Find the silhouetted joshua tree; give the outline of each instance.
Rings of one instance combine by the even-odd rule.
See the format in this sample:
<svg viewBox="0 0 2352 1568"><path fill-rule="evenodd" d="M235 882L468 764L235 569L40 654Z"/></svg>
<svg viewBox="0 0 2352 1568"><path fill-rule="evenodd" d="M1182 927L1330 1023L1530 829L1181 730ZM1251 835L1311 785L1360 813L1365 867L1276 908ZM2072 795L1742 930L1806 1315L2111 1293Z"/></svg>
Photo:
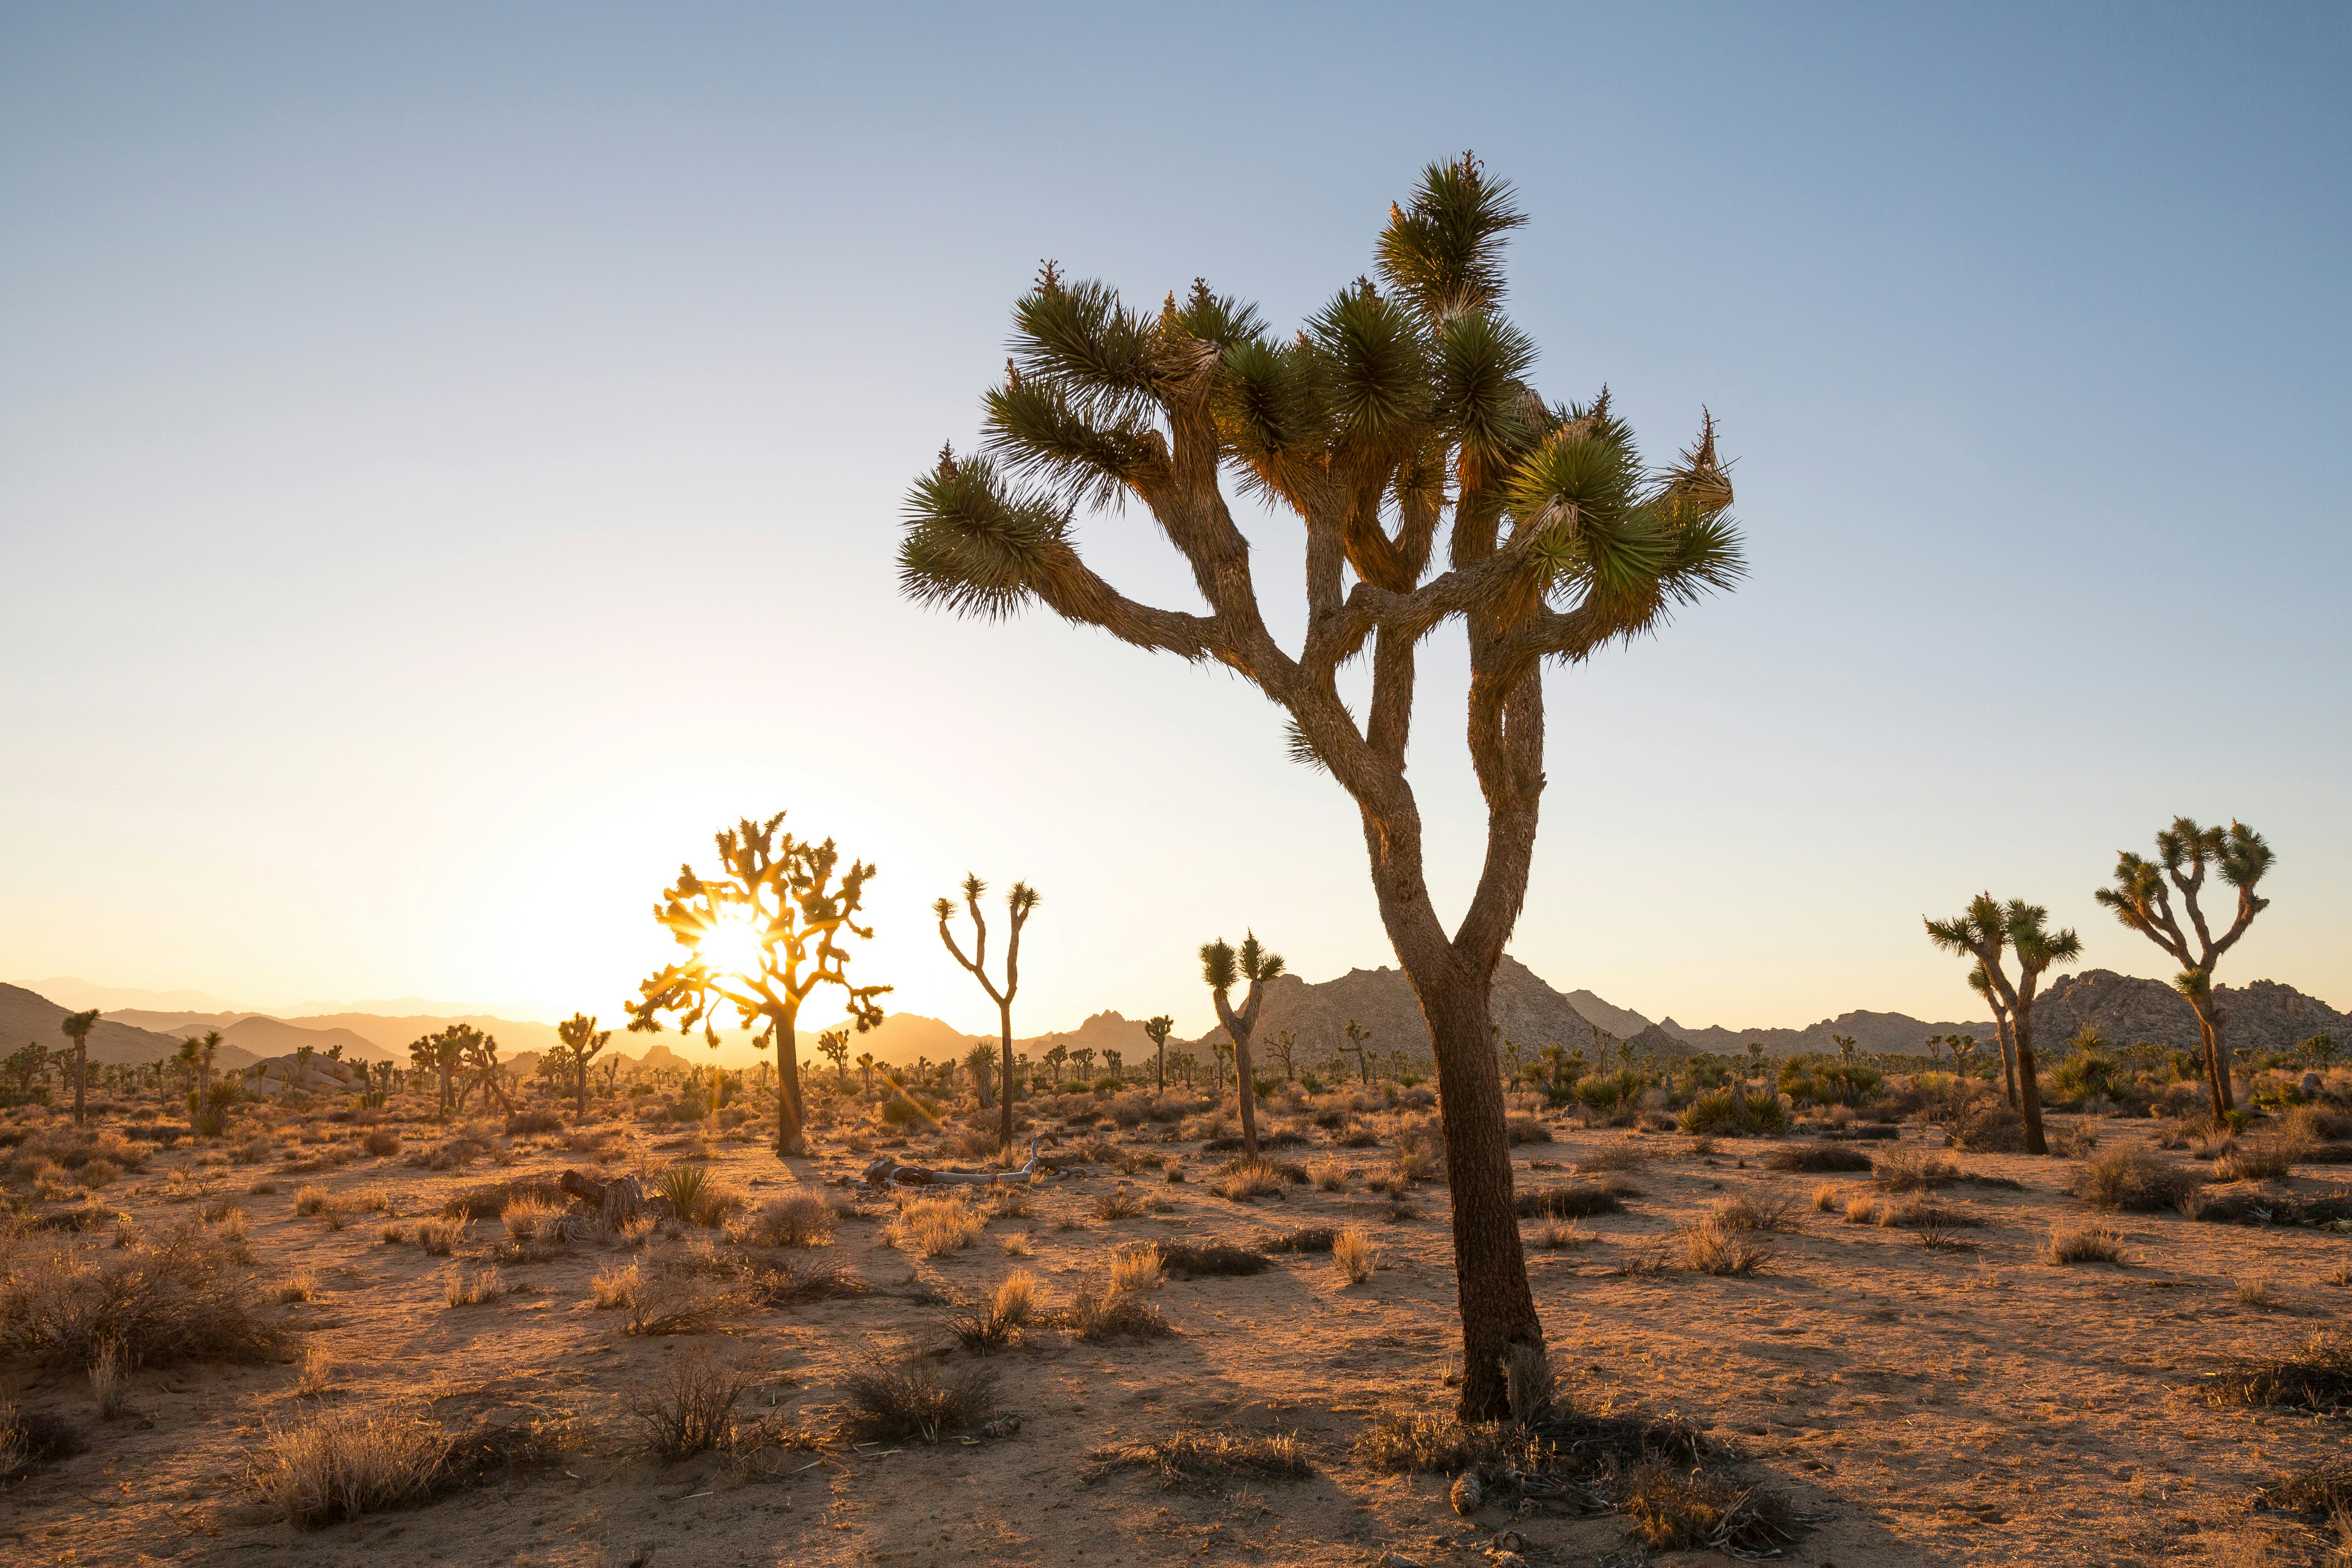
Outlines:
<svg viewBox="0 0 2352 1568"><path fill-rule="evenodd" d="M1220 938L1200 948L1203 979L1212 990L1216 1012L1233 1044L1244 1152L1253 1158L1259 1153L1255 1110L1255 1089L1251 1041L1264 999L1264 986L1285 973L1284 959L1264 948L1251 931L1237 950ZM1250 984L1239 1012L1232 1006L1229 993L1244 978Z"/></svg>
<svg viewBox="0 0 2352 1568"><path fill-rule="evenodd" d="M952 901L943 897L933 904L941 940L957 962L972 974L999 1010L1002 1056L1001 1079L1006 1089L1001 1097L1000 1145L1009 1152L1013 1140L1013 1085L1016 1081L1011 1010L1018 984L1018 954L1023 929L1039 901L1039 895L1024 882L1016 881L1005 896L1009 920L1003 989L991 981L985 970L988 932L979 900L987 885L974 874L968 874L961 889L974 927L974 949L970 958L964 954L949 926L956 910Z"/></svg>
<svg viewBox="0 0 2352 1568"><path fill-rule="evenodd" d="M95 1008L68 1015L60 1021L60 1033L72 1041L74 1086L73 1120L78 1126L84 1122L87 1072L87 1039L100 1018L100 1011Z"/></svg>
<svg viewBox="0 0 2352 1568"><path fill-rule="evenodd" d="M613 1030L597 1030L597 1017L576 1012L571 1018L558 1025L559 1044L550 1054L555 1057L562 1078L572 1088L575 1100L575 1116L583 1120L587 1115L590 1063L611 1040Z"/></svg>

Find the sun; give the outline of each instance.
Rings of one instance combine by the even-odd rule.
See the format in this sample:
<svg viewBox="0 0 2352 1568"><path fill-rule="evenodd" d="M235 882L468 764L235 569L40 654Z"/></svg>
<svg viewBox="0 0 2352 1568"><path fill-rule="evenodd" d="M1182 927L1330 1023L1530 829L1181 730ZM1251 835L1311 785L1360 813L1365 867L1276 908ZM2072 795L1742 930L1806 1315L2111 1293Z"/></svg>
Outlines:
<svg viewBox="0 0 2352 1568"><path fill-rule="evenodd" d="M763 970L765 952L761 931L753 921L739 911L728 910L708 927L695 947L698 959L716 973L756 978Z"/></svg>

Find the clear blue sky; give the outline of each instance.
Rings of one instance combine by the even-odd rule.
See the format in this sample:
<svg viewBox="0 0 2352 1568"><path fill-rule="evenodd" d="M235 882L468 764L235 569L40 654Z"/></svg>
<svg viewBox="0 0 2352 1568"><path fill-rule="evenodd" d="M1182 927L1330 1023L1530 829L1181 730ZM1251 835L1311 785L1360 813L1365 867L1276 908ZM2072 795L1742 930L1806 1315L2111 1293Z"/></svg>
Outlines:
<svg viewBox="0 0 2352 1568"><path fill-rule="evenodd" d="M0 20L0 976L202 988L253 1005L409 994L607 1015L663 949L645 908L723 816L777 808L883 862L871 971L904 1006L981 1027L989 1010L939 951L922 908L967 868L1045 890L1024 958L1024 1032L1108 1006L1208 1022L1192 948L1253 924L1309 977L1389 962L1351 812L1333 784L1285 761L1276 713L1237 684L1041 618L993 630L921 613L897 598L891 563L904 486L946 439L968 445L1015 297L1044 256L1151 300L1201 274L1292 322L1367 267L1373 235L1423 163L1472 147L1523 195L1511 295L1554 398L1609 385L1659 457L1713 408L1737 467L1753 578L1647 643L1555 678L1546 832L1516 954L1557 984L1688 1023L1799 1024L1854 1005L1965 1017L1969 996L1917 929L1980 888L2048 902L2102 966L2165 972L2089 901L2114 858L2176 812L2253 822L2279 849L2275 901L2223 977L2273 976L2352 1007L2346 460L2352 16L2340 7L1885 7L1168 8L12 7ZM1467 895L1481 823L1460 744L1458 659L1429 682L1416 763L1447 901ZM1136 592L1177 600L1183 583L1132 514L1087 525L1090 558ZM1291 537L1256 521L1269 595L1290 588Z"/></svg>

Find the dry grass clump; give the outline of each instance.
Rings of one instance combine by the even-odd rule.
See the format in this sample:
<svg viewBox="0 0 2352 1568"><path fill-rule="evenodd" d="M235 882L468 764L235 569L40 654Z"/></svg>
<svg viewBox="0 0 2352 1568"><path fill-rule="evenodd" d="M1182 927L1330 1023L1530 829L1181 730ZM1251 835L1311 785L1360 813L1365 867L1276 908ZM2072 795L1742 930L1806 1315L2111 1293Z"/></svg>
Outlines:
<svg viewBox="0 0 2352 1568"><path fill-rule="evenodd" d="M446 1283L446 1299L447 1306L454 1308L483 1304L506 1292L507 1286L495 1265L486 1266L478 1271L468 1270L461 1265L453 1271Z"/></svg>
<svg viewBox="0 0 2352 1568"><path fill-rule="evenodd" d="M2271 1279L2263 1275L2232 1276L2233 1296L2240 1304L2262 1310L2276 1310L2283 1305Z"/></svg>
<svg viewBox="0 0 2352 1568"><path fill-rule="evenodd" d="M1795 1232L1801 1229L1793 1199L1782 1196L1754 1196L1742 1194L1719 1203L1707 1216L1706 1223L1727 1232Z"/></svg>
<svg viewBox="0 0 2352 1568"><path fill-rule="evenodd" d="M1674 1237L1681 1267L1693 1272L1722 1277L1750 1276L1761 1270L1776 1257L1775 1249L1752 1230L1727 1228L1712 1217L1684 1229Z"/></svg>
<svg viewBox="0 0 2352 1568"><path fill-rule="evenodd" d="M2213 1177L2218 1182L2283 1180L2292 1175L2293 1166L2308 1156L2308 1147L2286 1138L2272 1138L2249 1142L2222 1155L2213 1165Z"/></svg>
<svg viewBox="0 0 2352 1568"><path fill-rule="evenodd" d="M1762 1163L1767 1168L1778 1171L1817 1173L1868 1172L1874 1169L1873 1160L1865 1151L1846 1143L1812 1143L1775 1148L1766 1154Z"/></svg>
<svg viewBox="0 0 2352 1568"><path fill-rule="evenodd" d="M317 1300L319 1295L315 1274L309 1270L297 1270L283 1278L273 1289L273 1298L282 1305Z"/></svg>
<svg viewBox="0 0 2352 1568"><path fill-rule="evenodd" d="M2208 1404L2217 1406L2255 1405L2301 1407L2323 1414L2336 1414L2352 1403L2352 1335L2338 1331L2314 1334L2292 1353L2284 1356L2236 1357L2205 1380L2202 1394Z"/></svg>
<svg viewBox="0 0 2352 1568"><path fill-rule="evenodd" d="M1352 1226L1340 1232L1335 1239L1332 1255L1335 1265L1348 1285L1363 1285L1371 1279L1375 1266L1376 1250L1368 1237L1359 1229Z"/></svg>
<svg viewBox="0 0 2352 1568"><path fill-rule="evenodd" d="M1095 1218L1105 1221L1117 1221L1141 1216L1148 1212L1148 1204L1140 1193L1132 1188L1120 1187L1104 1194L1096 1201L1092 1210Z"/></svg>
<svg viewBox="0 0 2352 1568"><path fill-rule="evenodd" d="M1592 1245L1599 1238L1583 1231L1573 1222L1564 1225L1555 1220L1547 1223L1538 1236L1539 1244L1549 1250L1575 1250Z"/></svg>
<svg viewBox="0 0 2352 1568"><path fill-rule="evenodd" d="M2307 1104L2294 1108L2285 1119L2284 1137L2295 1142L2311 1143L2341 1140L2352 1136L2352 1119L2328 1106L2318 1104Z"/></svg>
<svg viewBox="0 0 2352 1568"><path fill-rule="evenodd" d="M1349 1168L1334 1160L1323 1160L1309 1163L1307 1169L1310 1183L1319 1191L1329 1193L1345 1192L1349 1187L1352 1173Z"/></svg>
<svg viewBox="0 0 2352 1568"><path fill-rule="evenodd" d="M296 1394L305 1397L320 1397L331 1390L333 1380L333 1367L322 1348L313 1345L306 1351L295 1387Z"/></svg>
<svg viewBox="0 0 2352 1568"><path fill-rule="evenodd" d="M509 1203L499 1216L509 1238L516 1243L524 1245L560 1238L562 1220L567 1210L536 1197L525 1196Z"/></svg>
<svg viewBox="0 0 2352 1568"><path fill-rule="evenodd" d="M1628 1476L1621 1505L1633 1536L1655 1552L1709 1547L1744 1558L1772 1553L1795 1538L1797 1524L1790 1505L1776 1494L1759 1489L1737 1489L1718 1477L1649 1462L1635 1467Z"/></svg>
<svg viewBox="0 0 2352 1568"><path fill-rule="evenodd" d="M845 1262L829 1258L746 1270L740 1277L740 1287L749 1300L760 1306L781 1307L872 1294L873 1287Z"/></svg>
<svg viewBox="0 0 2352 1568"><path fill-rule="evenodd" d="M1276 1236L1263 1244L1262 1251L1270 1254L1292 1255L1329 1253L1333 1249L1338 1234L1332 1227L1315 1226L1297 1229Z"/></svg>
<svg viewBox="0 0 2352 1568"><path fill-rule="evenodd" d="M967 1349L985 1352L1017 1342L1038 1317L1039 1288L1035 1275L1026 1268L1014 1268L994 1288L983 1311L951 1315L948 1325Z"/></svg>
<svg viewBox="0 0 2352 1568"><path fill-rule="evenodd" d="M2199 1186L2198 1175L2183 1167L2172 1164L2137 1148L2115 1149L2086 1162L2076 1193L2086 1203L2097 1208L2128 1211L2150 1211L2177 1206Z"/></svg>
<svg viewBox="0 0 2352 1568"><path fill-rule="evenodd" d="M121 1412L128 1394L128 1376L121 1346L110 1340L100 1344L89 1365L89 1375L94 1403L101 1419L110 1419Z"/></svg>
<svg viewBox="0 0 2352 1568"><path fill-rule="evenodd" d="M1094 1343L1120 1339L1170 1338L1174 1332L1156 1306L1142 1299L1141 1290L1158 1286L1161 1258L1158 1249L1128 1249L1115 1258L1100 1279L1079 1289L1064 1317L1065 1323L1081 1338ZM1139 1251L1150 1252L1150 1267L1129 1260Z"/></svg>
<svg viewBox="0 0 2352 1568"><path fill-rule="evenodd" d="M257 1361L274 1359L285 1342L285 1330L259 1318L260 1294L237 1264L238 1246L193 1222L103 1251L85 1242L17 1248L0 1272L0 1340L16 1351L65 1366L88 1367L110 1343L129 1369L198 1360Z"/></svg>
<svg viewBox="0 0 2352 1568"><path fill-rule="evenodd" d="M464 1238L468 1227L463 1221L452 1219L422 1221L416 1227L415 1239L417 1246L429 1256L449 1257Z"/></svg>
<svg viewBox="0 0 2352 1568"><path fill-rule="evenodd" d="M793 1193L764 1204L751 1219L748 1236L758 1245L769 1247L816 1247L829 1244L837 1229L840 1216L833 1205L822 1195L812 1193Z"/></svg>
<svg viewBox="0 0 2352 1568"><path fill-rule="evenodd" d="M735 1315L747 1304L742 1293L729 1283L716 1280L673 1262L648 1274L641 1272L627 1289L625 1333L651 1337L706 1332Z"/></svg>
<svg viewBox="0 0 2352 1568"><path fill-rule="evenodd" d="M80 1453L85 1445L79 1433L67 1419L50 1413L24 1411L0 1398L0 1482L12 1481L30 1472L34 1468Z"/></svg>
<svg viewBox="0 0 2352 1568"><path fill-rule="evenodd" d="M2268 1485L2254 1489L2273 1508L2336 1519L2352 1514L2352 1460L2331 1457L2307 1469L2289 1474Z"/></svg>
<svg viewBox="0 0 2352 1568"><path fill-rule="evenodd" d="M1963 1173L1955 1162L1920 1150L1889 1148L1873 1163L1873 1184L1884 1191L1900 1193L1931 1188L1962 1180Z"/></svg>
<svg viewBox="0 0 2352 1568"><path fill-rule="evenodd" d="M2102 1222L2084 1226L2054 1227L2040 1254L2041 1261L2054 1266L2090 1262L2121 1264L2127 1261L2121 1235Z"/></svg>
<svg viewBox="0 0 2352 1568"><path fill-rule="evenodd" d="M1835 1185L1829 1184L1822 1184L1815 1188L1811 1200L1813 1210L1822 1213L1836 1213L1844 1206L1843 1196Z"/></svg>
<svg viewBox="0 0 2352 1568"><path fill-rule="evenodd" d="M1622 1212L1624 1196L1638 1195L1638 1190L1621 1183L1592 1183L1517 1192L1514 1197L1515 1211L1522 1218L1574 1219Z"/></svg>
<svg viewBox="0 0 2352 1568"><path fill-rule="evenodd" d="M1240 1202L1261 1196L1284 1194L1289 1183L1275 1163L1260 1156L1236 1160L1228 1163L1218 1177L1209 1184L1209 1191L1230 1201Z"/></svg>
<svg viewBox="0 0 2352 1568"><path fill-rule="evenodd" d="M902 1205L896 1218L884 1229L884 1239L892 1246L908 1247L927 1258L970 1247L983 1233L985 1219L961 1195L912 1198Z"/></svg>
<svg viewBox="0 0 2352 1568"><path fill-rule="evenodd" d="M1604 1148L1574 1162L1573 1168L1578 1174L1591 1174L1612 1172L1625 1172L1638 1169L1654 1157L1649 1152L1633 1145L1621 1143Z"/></svg>
<svg viewBox="0 0 2352 1568"><path fill-rule="evenodd" d="M1108 1272L1108 1288L1115 1292L1160 1289L1164 1279L1161 1249L1154 1244L1123 1247L1112 1257Z"/></svg>
<svg viewBox="0 0 2352 1568"><path fill-rule="evenodd" d="M1302 1479L1315 1474L1303 1441L1296 1433L1270 1435L1181 1431L1154 1442L1118 1444L1097 1450L1094 1456L1101 1472L1137 1468L1153 1470L1166 1487L1195 1487L1209 1483Z"/></svg>
<svg viewBox="0 0 2352 1568"><path fill-rule="evenodd" d="M273 1429L266 1439L253 1475L254 1487L282 1519L300 1528L314 1529L344 1520L425 1501L438 1489L451 1447L449 1435L438 1426L404 1412L354 1411L321 1414L291 1429Z"/></svg>
<svg viewBox="0 0 2352 1568"><path fill-rule="evenodd" d="M320 1213L329 1206L330 1195L326 1189L319 1185L307 1184L298 1189L294 1202L294 1212L299 1216L306 1216Z"/></svg>
<svg viewBox="0 0 2352 1568"><path fill-rule="evenodd" d="M1180 1278L1251 1276L1264 1272L1272 1266L1268 1258L1258 1252L1223 1243L1193 1243L1171 1239L1160 1242L1156 1251L1167 1274Z"/></svg>
<svg viewBox="0 0 2352 1568"><path fill-rule="evenodd" d="M1554 1142L1550 1129L1536 1116L1523 1113L1507 1115L1507 1137L1509 1144L1547 1143Z"/></svg>
<svg viewBox="0 0 2352 1568"><path fill-rule="evenodd" d="M735 1406L742 1393L757 1379L752 1373L720 1363L698 1346L667 1363L656 1382L632 1389L626 1414L646 1450L667 1463L731 1446L736 1431Z"/></svg>
<svg viewBox="0 0 2352 1568"><path fill-rule="evenodd" d="M839 1386L850 1406L844 1426L855 1441L883 1442L917 1438L934 1445L945 1434L975 1425L986 1415L995 1393L996 1375L992 1367L971 1363L944 1366L919 1356L896 1360L877 1359L840 1378Z"/></svg>
<svg viewBox="0 0 2352 1568"><path fill-rule="evenodd" d="M398 1153L402 1146L398 1134L388 1129L378 1128L369 1131L362 1142L362 1146L367 1153L373 1156L388 1157Z"/></svg>

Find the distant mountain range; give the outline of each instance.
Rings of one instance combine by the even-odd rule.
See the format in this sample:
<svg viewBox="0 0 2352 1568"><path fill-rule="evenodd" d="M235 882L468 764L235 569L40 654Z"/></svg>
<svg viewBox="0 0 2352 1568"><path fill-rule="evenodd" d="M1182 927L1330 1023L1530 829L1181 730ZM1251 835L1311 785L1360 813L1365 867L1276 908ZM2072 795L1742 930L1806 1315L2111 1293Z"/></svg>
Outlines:
<svg viewBox="0 0 2352 1568"><path fill-rule="evenodd" d="M1553 1043L1591 1051L1601 1034L1666 1059L1700 1051L1732 1055L1757 1042L1774 1057L1834 1049L1832 1036L1852 1036L1865 1053L1916 1053L1928 1035L1968 1034L1991 1040L1991 1021L1927 1022L1897 1013L1851 1011L1801 1029L1690 1027L1613 1005L1588 990L1561 993L1507 955L1496 972L1492 1015L1503 1036L1532 1049ZM89 1039L91 1059L104 1062L148 1061L173 1054L186 1035L217 1028L225 1038L215 1065L236 1068L310 1044L321 1054L340 1045L346 1058L405 1060L410 1041L462 1021L498 1037L505 1058L523 1064L558 1042L552 1025L489 1016L351 1011L284 1016L229 1009L185 1010L149 1007L106 1012ZM1402 971L1381 966L1313 984L1290 974L1273 982L1262 1008L1258 1039L1289 1030L1299 1064L1327 1060L1343 1042L1349 1020L1370 1030L1371 1050L1428 1058L1431 1039L1411 984ZM2091 1026L2118 1047L2143 1040L2184 1048L2199 1043L2194 1016L2170 985L2094 969L2052 981L2036 1006L2036 1038L2053 1045ZM2232 1045L2251 1048L2285 1048L2318 1033L2352 1046L2352 1018L2286 984L2264 980L2219 990ZM929 1016L894 1012L876 1029L853 1037L851 1050L898 1067L960 1057L982 1039ZM1141 1022L1108 1010L1089 1016L1076 1029L1015 1038L1015 1049L1036 1060L1057 1044L1119 1051L1131 1068L1153 1051ZM58 1048L66 1043L57 1026L69 1009L34 988L0 984L0 1055L28 1039ZM716 1054L696 1037L635 1038L616 1030L614 1054L691 1064L717 1060L732 1068L760 1058L744 1030L724 1030ZM823 1068L816 1037L828 1023L799 1031L803 1062ZM1169 1043L1200 1052L1226 1037L1218 1027L1197 1038ZM158 1000L186 994L111 992ZM82 996L107 989L71 981Z"/></svg>

